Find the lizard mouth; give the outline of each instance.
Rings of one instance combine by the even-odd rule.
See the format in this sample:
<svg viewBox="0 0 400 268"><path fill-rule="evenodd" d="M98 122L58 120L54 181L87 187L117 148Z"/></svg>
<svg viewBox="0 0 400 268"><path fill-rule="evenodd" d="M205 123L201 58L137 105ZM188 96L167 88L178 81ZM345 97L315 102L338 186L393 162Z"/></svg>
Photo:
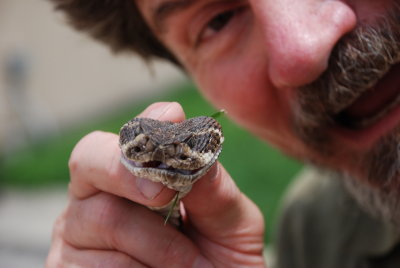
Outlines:
<svg viewBox="0 0 400 268"><path fill-rule="evenodd" d="M164 163L160 161L154 161L142 162L136 161L129 159L124 155L121 157L121 161L131 172L134 171L134 174L140 173L141 174L149 174L149 176L144 176L150 178L152 176L156 176L160 174L165 176L172 177L181 176L190 178L195 177L204 170L206 170L208 166L206 166L196 169L192 170L175 168Z"/></svg>
<svg viewBox="0 0 400 268"><path fill-rule="evenodd" d="M128 158L122 153L121 162L131 173L138 177L145 178L155 182L160 182L169 188L175 190L184 189L190 186L201 177L208 172L215 162L218 156L218 154L215 155L213 159L204 166L193 170L175 168L168 165L160 161L151 161L143 162L132 160ZM222 150L220 148L219 152Z"/></svg>
<svg viewBox="0 0 400 268"><path fill-rule="evenodd" d="M219 124L214 118L202 116L185 120L179 123L175 123L167 121L159 121L148 118L135 118L124 124L120 131L119 144L121 151L120 161L132 174L138 178L145 178L155 182L159 182L176 191L186 191L196 181L204 175L213 165L216 161L222 149L223 135Z"/></svg>
<svg viewBox="0 0 400 268"><path fill-rule="evenodd" d="M204 167L192 170L183 169L175 168L164 163L160 161L154 161L142 162L136 161L129 159L125 156L122 157L124 164L128 165L132 168L136 169L151 170L162 170L167 171L173 173L190 176L195 174L203 169Z"/></svg>

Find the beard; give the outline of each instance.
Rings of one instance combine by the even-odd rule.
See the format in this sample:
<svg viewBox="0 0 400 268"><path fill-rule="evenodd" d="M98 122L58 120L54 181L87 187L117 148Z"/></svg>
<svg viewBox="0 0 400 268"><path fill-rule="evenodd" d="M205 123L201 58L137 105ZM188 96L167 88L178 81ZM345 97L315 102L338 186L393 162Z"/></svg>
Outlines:
<svg viewBox="0 0 400 268"><path fill-rule="evenodd" d="M384 75L396 64L400 62L400 6L396 3L394 8L383 18L378 19L374 25L359 25L355 30L344 37L334 48L329 61L327 70L315 81L298 89L296 102L293 106L294 130L303 141L322 159L333 159L345 156L360 172L356 175L344 170L334 171L340 173L350 194L368 211L384 220L400 224L400 126L396 128L376 142L369 151L362 154L348 151L340 146L329 134L329 129L336 126L352 129L360 128L365 122L354 120L347 110L362 94L372 89Z"/></svg>

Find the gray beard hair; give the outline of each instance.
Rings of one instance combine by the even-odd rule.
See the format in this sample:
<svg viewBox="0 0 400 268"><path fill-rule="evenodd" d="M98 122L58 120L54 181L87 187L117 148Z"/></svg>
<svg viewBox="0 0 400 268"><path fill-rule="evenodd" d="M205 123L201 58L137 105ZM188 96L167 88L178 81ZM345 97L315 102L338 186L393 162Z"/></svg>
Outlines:
<svg viewBox="0 0 400 268"><path fill-rule="evenodd" d="M400 127L398 127L388 135L380 140L368 154L365 159L361 164L368 172L368 177L366 181L358 179L344 173L341 174L344 179L344 183L345 187L348 191L365 211L369 213L373 216L386 222L394 224L398 226L400 225L400 152Z"/></svg>
<svg viewBox="0 0 400 268"><path fill-rule="evenodd" d="M340 145L336 144L331 140L327 129L336 124L340 111L351 104L367 89L373 87L387 72L392 66L400 61L400 9L398 3L389 14L374 26L361 25L354 31L342 39L332 52L328 68L316 81L299 89L297 103L293 103L294 115L294 129L300 138L322 157L326 159L340 157L344 154L351 155L345 148L340 150ZM373 215L394 224L400 225L400 126L386 136L380 139L369 152L362 156L354 155L353 164L366 174L363 178L357 178L344 174L347 171L341 171L346 189L364 209ZM342 119L346 120L345 114Z"/></svg>
<svg viewBox="0 0 400 268"><path fill-rule="evenodd" d="M343 183L345 188L360 206L362 209L372 216L394 226L400 226L400 202L399 193L396 191L384 192L379 189L375 188L363 183L356 179L350 176L344 175L343 178Z"/></svg>
<svg viewBox="0 0 400 268"><path fill-rule="evenodd" d="M306 143L327 155L334 153L329 135L325 130L331 126L337 124L338 120L345 121L347 116L340 112L352 104L358 97L371 88L385 75L392 66L400 61L400 8L398 3L386 17L379 19L374 26L366 25L360 25L352 32L348 34L336 45L331 54L327 70L315 81L298 89L297 103L293 103L294 115L293 127L296 132Z"/></svg>

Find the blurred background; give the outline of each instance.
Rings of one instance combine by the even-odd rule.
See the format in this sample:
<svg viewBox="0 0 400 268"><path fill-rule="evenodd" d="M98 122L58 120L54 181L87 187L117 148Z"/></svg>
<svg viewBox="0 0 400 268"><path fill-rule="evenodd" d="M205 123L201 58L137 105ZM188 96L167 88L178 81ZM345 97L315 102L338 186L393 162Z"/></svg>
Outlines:
<svg viewBox="0 0 400 268"><path fill-rule="evenodd" d="M52 6L46 0L0 0L0 234L0 268L29 267L42 267L50 244L52 223L65 207L67 199L66 191L69 178L67 164L70 152L81 137L94 130L102 130L117 133L122 124L133 117L151 103L157 101L177 101L182 104L189 117L200 115L210 115L215 112L196 91L195 87L180 71L165 63L157 62L146 64L134 55L114 55L104 46L95 42L83 35L75 32L66 25L62 15L54 12ZM220 160L244 192L259 205L265 216L267 225L266 241L270 242L280 198L286 186L301 167L299 163L287 158L222 117L221 121L226 139Z"/></svg>

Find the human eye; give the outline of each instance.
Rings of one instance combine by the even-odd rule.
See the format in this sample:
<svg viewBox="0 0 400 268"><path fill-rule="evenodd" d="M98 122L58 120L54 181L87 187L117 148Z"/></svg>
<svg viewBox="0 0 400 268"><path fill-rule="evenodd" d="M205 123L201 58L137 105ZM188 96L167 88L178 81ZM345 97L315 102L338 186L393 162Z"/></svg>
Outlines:
<svg viewBox="0 0 400 268"><path fill-rule="evenodd" d="M238 16L243 9L244 8L235 8L233 9L225 10L214 15L211 19L206 22L204 27L203 28L200 32L196 39L196 45L198 45L203 42L211 38L212 38L221 32L226 28L228 27L230 23L234 20L236 16Z"/></svg>
<svg viewBox="0 0 400 268"><path fill-rule="evenodd" d="M235 12L232 10L228 10L230 11L223 12L217 15L213 18L211 19L207 25L206 31L208 31L212 33L216 33L220 31L227 25L234 15Z"/></svg>

